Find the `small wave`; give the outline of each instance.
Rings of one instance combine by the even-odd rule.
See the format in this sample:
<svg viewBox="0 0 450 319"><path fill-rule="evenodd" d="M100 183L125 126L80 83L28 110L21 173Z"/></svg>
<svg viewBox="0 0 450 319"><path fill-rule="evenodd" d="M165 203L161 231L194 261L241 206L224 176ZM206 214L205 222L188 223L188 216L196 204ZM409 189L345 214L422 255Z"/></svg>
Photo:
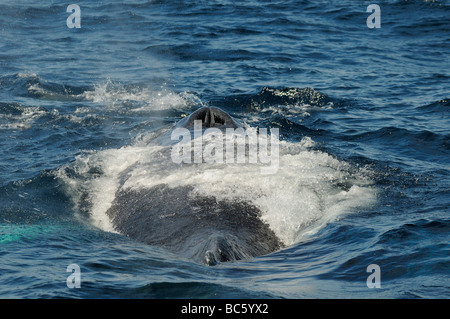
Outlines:
<svg viewBox="0 0 450 319"><path fill-rule="evenodd" d="M203 48L200 46L187 43L178 46L162 45L152 45L145 48L144 51L166 58L170 58L185 61L215 61L228 62L248 60L254 59L259 57L258 53L253 51L241 49L219 49Z"/></svg>
<svg viewBox="0 0 450 319"><path fill-rule="evenodd" d="M0 103L0 129L14 130L17 129L27 129L33 126L36 121L42 117L52 114L49 111L42 107L32 106L27 106L17 103Z"/></svg>
<svg viewBox="0 0 450 319"><path fill-rule="evenodd" d="M78 109L72 114L61 113L58 109L49 110L44 107L38 106L29 106L18 103L0 103L0 129L9 130L26 130L35 127L37 123L43 126L49 126L61 122L81 125L84 126L91 126L97 124L100 119L99 114L93 114L91 109L85 108Z"/></svg>
<svg viewBox="0 0 450 319"><path fill-rule="evenodd" d="M406 129L394 127L386 127L375 131L344 137L347 140L362 142L373 142L380 145L380 141L386 141L381 144L384 145L394 145L393 151L394 150L401 153L406 153L415 158L421 159L423 157L419 154L426 154L425 156L433 156L437 154L437 158L441 161L442 159L440 155L447 154L450 149L450 136L447 134L439 134L425 130L419 131L414 131ZM427 157L423 159L428 159Z"/></svg>
<svg viewBox="0 0 450 319"><path fill-rule="evenodd" d="M333 101L327 96L311 88L284 88L280 89L265 87L251 100L260 107L282 105L296 107L333 107Z"/></svg>
<svg viewBox="0 0 450 319"><path fill-rule="evenodd" d="M445 6L445 0L391 0L387 2L394 4L394 5L407 6L424 6L422 5L429 6L441 6L443 3Z"/></svg>
<svg viewBox="0 0 450 319"><path fill-rule="evenodd" d="M134 84L124 85L115 82L109 79L91 86L76 86L45 81L36 74L17 73L19 74L7 76L0 78L0 83L2 87L15 92L19 95L25 97L30 97L34 99L54 101L91 102L95 104L100 104L110 110L116 110L122 108L130 109L133 111L152 111L175 109L181 109L201 104L201 100L194 94L189 92L174 92L163 85L157 88L149 86L145 84Z"/></svg>
<svg viewBox="0 0 450 319"><path fill-rule="evenodd" d="M368 275L360 270L375 262L382 267L384 283L399 280L403 281L407 278L415 278L425 276L432 270L433 275L440 274L444 276L448 273L448 264L445 259L448 254L448 234L450 225L448 219L420 219L390 227L377 235L371 228L359 228L356 235L345 232L339 232L355 238L355 243L365 237L369 238L371 243L369 247L358 247L361 252L343 262L336 268L320 276L327 279L334 279L350 281L365 281ZM348 238L344 241L348 246ZM336 231L330 235L335 235Z"/></svg>
<svg viewBox="0 0 450 319"><path fill-rule="evenodd" d="M443 99L427 105L421 106L420 105L417 109L424 111L428 113L439 113L446 116L449 116L450 106L450 99Z"/></svg>
<svg viewBox="0 0 450 319"><path fill-rule="evenodd" d="M402 225L399 227L388 230L379 236L378 244L389 245L393 247L401 244L402 246L409 241L416 242L422 242L428 238L433 238L434 242L437 238L440 235L444 237L450 232L450 220L427 220L423 219Z"/></svg>
<svg viewBox="0 0 450 319"><path fill-rule="evenodd" d="M82 94L84 91L89 89L89 87L80 87L64 84L60 84L44 80L35 73L18 73L16 74L4 76L0 78L0 84L3 89L10 91L16 95L23 97L29 97L37 99L63 101L72 100L76 101L79 100L78 95Z"/></svg>
<svg viewBox="0 0 450 319"><path fill-rule="evenodd" d="M289 87L283 88L279 88L263 87L259 93L255 94L250 94L231 96L221 100L212 100L214 104L227 109L235 109L239 111L246 111L244 116L248 122L255 122L274 117L279 116L283 118L292 117L297 123L303 118L311 115L311 112L328 110L341 106L341 101L334 100L324 94L317 91L310 87L302 88Z"/></svg>

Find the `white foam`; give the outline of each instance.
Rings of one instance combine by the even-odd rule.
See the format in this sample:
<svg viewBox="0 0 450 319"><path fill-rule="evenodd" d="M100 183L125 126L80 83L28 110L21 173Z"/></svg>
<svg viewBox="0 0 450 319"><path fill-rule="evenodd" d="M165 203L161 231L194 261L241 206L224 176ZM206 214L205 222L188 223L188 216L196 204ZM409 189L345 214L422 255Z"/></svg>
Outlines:
<svg viewBox="0 0 450 319"><path fill-rule="evenodd" d="M35 73L28 73L30 74L24 73L18 73L17 76L19 78L38 78L37 74Z"/></svg>
<svg viewBox="0 0 450 319"><path fill-rule="evenodd" d="M36 120L45 115L48 114L48 111L42 108L36 107L26 106L28 107L22 107L22 113L17 115L7 114L0 114L0 122L3 118L6 123L0 123L0 129L27 129L33 126Z"/></svg>
<svg viewBox="0 0 450 319"><path fill-rule="evenodd" d="M73 173L69 174L65 171L69 166L62 166L56 173L57 177L61 178L65 184L67 193L71 196L76 209L80 209L83 201L83 196L88 195L91 206L90 211L90 217L92 224L106 231L114 232L114 228L106 214L114 199L116 191L119 186L120 173L134 164L141 158L139 147L123 147L119 149L106 150L77 156L75 163L71 168L74 170L76 177L73 177Z"/></svg>
<svg viewBox="0 0 450 319"><path fill-rule="evenodd" d="M50 94L50 92L49 92L43 88L37 83L33 84L28 85L28 92L35 94Z"/></svg>

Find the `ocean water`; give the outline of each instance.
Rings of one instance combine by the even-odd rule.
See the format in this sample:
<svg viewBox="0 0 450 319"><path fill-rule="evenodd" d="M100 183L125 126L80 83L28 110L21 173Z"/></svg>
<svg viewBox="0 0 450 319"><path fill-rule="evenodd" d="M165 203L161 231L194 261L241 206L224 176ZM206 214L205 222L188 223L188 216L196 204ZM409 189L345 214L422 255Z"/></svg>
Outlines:
<svg viewBox="0 0 450 319"><path fill-rule="evenodd" d="M67 1L2 0L0 4L0 254L0 298L446 298L450 298L450 213L450 89L450 1L400 0L380 1L380 28L367 27L369 1L147 1L76 1L81 10L80 28L68 28ZM134 240L116 231L105 213L114 199L121 172L132 167L131 185L192 185L198 193L213 196L218 200L241 198L262 209L262 219L286 245L283 249L264 256L209 266ZM280 133L280 165L276 174L262 175L251 164L175 169L158 159L155 137L200 106L217 106L248 127L278 128ZM67 283L72 263L79 266L80 288L69 288ZM378 287L369 289L370 265L378 265Z"/></svg>

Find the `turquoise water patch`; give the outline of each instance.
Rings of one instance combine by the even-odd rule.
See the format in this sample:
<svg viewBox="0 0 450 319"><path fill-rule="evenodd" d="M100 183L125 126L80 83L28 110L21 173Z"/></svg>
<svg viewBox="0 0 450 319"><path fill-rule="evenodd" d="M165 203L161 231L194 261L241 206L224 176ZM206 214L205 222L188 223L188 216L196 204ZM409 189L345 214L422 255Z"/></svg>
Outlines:
<svg viewBox="0 0 450 319"><path fill-rule="evenodd" d="M24 239L32 239L38 237L43 234L47 234L58 230L61 227L54 225L19 225L11 224L9 225L0 225L0 244L6 244L12 242L20 241Z"/></svg>

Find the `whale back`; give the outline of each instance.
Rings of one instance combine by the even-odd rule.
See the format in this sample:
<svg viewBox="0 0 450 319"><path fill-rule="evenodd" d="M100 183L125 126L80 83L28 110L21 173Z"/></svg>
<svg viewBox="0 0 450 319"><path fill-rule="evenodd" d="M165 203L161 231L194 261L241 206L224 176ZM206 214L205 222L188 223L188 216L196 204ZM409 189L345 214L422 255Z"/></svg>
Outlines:
<svg viewBox="0 0 450 319"><path fill-rule="evenodd" d="M232 261L246 259L271 253L281 248L282 244L271 229L260 218L260 210L248 203L237 201L217 201L214 197L192 196L190 187L179 187L171 189L164 185L159 185L148 189L120 191L116 194L116 198L107 213L118 231L136 240L149 244L165 248L174 253L207 265L213 265L219 262Z"/></svg>

